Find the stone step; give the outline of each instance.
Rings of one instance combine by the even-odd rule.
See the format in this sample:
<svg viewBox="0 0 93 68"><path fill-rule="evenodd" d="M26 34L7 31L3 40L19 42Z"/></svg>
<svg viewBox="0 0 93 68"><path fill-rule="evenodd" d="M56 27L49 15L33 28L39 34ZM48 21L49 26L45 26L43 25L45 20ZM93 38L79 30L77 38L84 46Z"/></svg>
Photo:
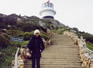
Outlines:
<svg viewBox="0 0 93 68"><path fill-rule="evenodd" d="M53 49L55 51L50 50L48 51L44 51L48 53L52 52L53 53L57 52L60 53L58 52L65 53L80 53L78 51L72 50L67 50L69 49L65 50L67 49L63 50L59 50Z"/></svg>
<svg viewBox="0 0 93 68"><path fill-rule="evenodd" d="M51 66L55 65L59 65L66 66L72 66L70 65L75 66L81 66L81 64L75 63L72 64L60 63L55 64L57 63L42 63L39 65L53 65ZM24 65L31 65L31 63L27 63Z"/></svg>
<svg viewBox="0 0 93 68"><path fill-rule="evenodd" d="M75 59L79 60L81 58L69 58L61 57L57 58L59 57L55 57L53 59L68 59L68 60L70 59L74 59L75 61ZM43 59L51 59L53 58L51 57L43 57Z"/></svg>
<svg viewBox="0 0 93 68"><path fill-rule="evenodd" d="M65 56L70 57L68 56L72 57L76 57L75 56L79 57L79 54L75 54L71 53L73 54L69 54L65 52L63 53L58 53L60 54L56 53L44 53L43 56L47 56L45 55L49 56L49 55L52 56L57 56L55 55L61 56ZM64 53L65 53L65 54L64 55ZM51 54L52 55L50 55L50 54ZM65 55L66 54L68 55Z"/></svg>
<svg viewBox="0 0 93 68"><path fill-rule="evenodd" d="M41 57L45 59L45 58L49 59L48 58L52 59L50 58L57 59L81 59L78 57L73 57L67 56L69 57L65 56L67 57L63 56L51 56L51 55L47 57L42 57L44 56Z"/></svg>
<svg viewBox="0 0 93 68"><path fill-rule="evenodd" d="M49 64L54 65L79 65L80 67L81 63L81 62L69 61L49 61L51 60L47 61L41 60L41 65L51 65ZM28 61L24 64L32 64L32 62Z"/></svg>
<svg viewBox="0 0 93 68"><path fill-rule="evenodd" d="M58 47L62 47L63 48L64 47L69 48L70 47L74 48L75 46L75 48L79 46L75 45L70 45L66 44L68 45L64 45L60 44L62 45L50 45L50 47L53 46Z"/></svg>
<svg viewBox="0 0 93 68"><path fill-rule="evenodd" d="M54 58L50 59L42 59L44 58L40 59L45 61L49 60L52 61L72 61L70 60L77 62L81 61L77 59L52 59Z"/></svg>
<svg viewBox="0 0 93 68"><path fill-rule="evenodd" d="M76 56L76 55L62 55L63 54L59 55L59 54L51 54L51 53L50 54L44 54L42 55L42 58L46 57L45 58L49 58L50 57L50 58L52 57L52 58L55 58L56 57L56 58L70 58L70 59L72 58L73 59L79 58L79 56ZM51 54L51 55L50 54Z"/></svg>
<svg viewBox="0 0 93 68"><path fill-rule="evenodd" d="M52 46L54 45L50 46L54 48L51 48L53 49L57 48L56 49L58 48L63 49L63 48L67 49L71 49L76 50L74 49L78 50L78 47L72 46L55 46L57 45Z"/></svg>
<svg viewBox="0 0 93 68"><path fill-rule="evenodd" d="M66 61L70 62L73 62L71 63L77 62L78 63L82 61L75 59L77 60L74 59L71 61L71 59L65 59L67 60L63 59L41 59L41 62L44 62L42 61L46 62L50 61L48 62L68 62ZM24 61L27 62L31 62L31 60L27 60L29 61Z"/></svg>
<svg viewBox="0 0 93 68"><path fill-rule="evenodd" d="M63 61L74 62L81 62L81 60L75 59L52 59L54 58L50 59L43 59L42 57L41 61ZM31 60L27 60L24 62L31 62Z"/></svg>
<svg viewBox="0 0 93 68"><path fill-rule="evenodd" d="M41 65L41 68L85 68L81 66L68 65L63 66L61 65ZM25 67L30 68L31 68L31 65L26 65L23 67L27 68Z"/></svg>

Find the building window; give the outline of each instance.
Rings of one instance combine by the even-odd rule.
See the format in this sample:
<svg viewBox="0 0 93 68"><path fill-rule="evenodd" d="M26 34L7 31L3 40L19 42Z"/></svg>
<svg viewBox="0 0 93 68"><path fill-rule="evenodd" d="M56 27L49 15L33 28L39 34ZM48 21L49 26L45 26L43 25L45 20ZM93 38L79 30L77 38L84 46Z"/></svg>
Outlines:
<svg viewBox="0 0 93 68"><path fill-rule="evenodd" d="M49 7L53 8L53 4L50 3L46 3L42 6L45 7Z"/></svg>
<svg viewBox="0 0 93 68"><path fill-rule="evenodd" d="M50 5L51 9L53 6L51 3Z"/></svg>
<svg viewBox="0 0 93 68"><path fill-rule="evenodd" d="M48 4L46 2L45 7L48 7Z"/></svg>
<svg viewBox="0 0 93 68"><path fill-rule="evenodd" d="M50 7L50 4L48 2L48 7Z"/></svg>

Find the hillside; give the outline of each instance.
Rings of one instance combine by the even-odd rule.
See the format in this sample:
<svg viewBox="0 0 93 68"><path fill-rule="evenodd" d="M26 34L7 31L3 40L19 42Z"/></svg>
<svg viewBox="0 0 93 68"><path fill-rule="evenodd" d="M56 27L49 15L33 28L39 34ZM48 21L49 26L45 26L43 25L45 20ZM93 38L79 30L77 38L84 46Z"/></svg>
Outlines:
<svg viewBox="0 0 93 68"><path fill-rule="evenodd" d="M81 32L81 31L77 29L79 28L72 28L63 24L57 20L53 19L40 19L39 17L33 16L23 16L15 14L6 15L4 14L0 14L0 31L2 31L2 29L12 30L10 29L15 30L21 30L25 32L30 32L36 29L39 29L44 31L44 32L48 31L46 30L49 29L60 34L62 34L62 31L68 30L69 31L75 32L79 37L82 36L86 39L86 42L87 40L90 44L90 42L93 43L93 35L89 33L85 32Z"/></svg>
<svg viewBox="0 0 93 68"><path fill-rule="evenodd" d="M87 41L91 43L93 43L93 35L89 33L85 32L81 32L81 31L77 29L79 28L72 28L63 24L57 20L53 19L40 19L39 17L33 16L23 16L15 14L6 15L4 14L0 14L0 31L2 31L2 29L12 30L10 29L15 30L23 30L20 32L24 31L22 32L30 32L36 29L39 29L44 31L45 33L47 30L47 29L51 30L60 34L62 34L62 31L66 31L66 30L74 32L80 37L81 36L83 36L86 40Z"/></svg>
<svg viewBox="0 0 93 68"><path fill-rule="evenodd" d="M62 35L64 31L71 31L76 33L79 37L82 36L85 38L88 43L87 42L87 47L91 49L92 51L93 49L93 35L88 33L79 31L77 28L70 28L70 27L63 24L57 20L51 19L40 19L39 17L33 16L24 16L13 14L10 15L0 14L0 66L1 66L0 68L7 68L7 66L9 66L8 68L10 68L11 61L14 59L14 55L16 51L16 48L19 47L26 47L26 45L27 45L30 38L31 36L32 38L33 32L36 29L40 29L41 33L41 35L45 40L49 40L50 38L50 37L47 33L47 29L49 29L49 30L58 34L61 34ZM21 42L15 42L11 41L11 37L16 37L20 38L21 37L23 38L23 42L19 43Z"/></svg>

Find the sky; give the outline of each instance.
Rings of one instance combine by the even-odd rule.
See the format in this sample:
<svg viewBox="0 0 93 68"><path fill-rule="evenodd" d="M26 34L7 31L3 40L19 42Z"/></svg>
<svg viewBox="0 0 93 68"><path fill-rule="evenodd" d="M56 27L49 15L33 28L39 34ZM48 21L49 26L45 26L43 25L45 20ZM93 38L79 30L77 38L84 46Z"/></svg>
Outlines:
<svg viewBox="0 0 93 68"><path fill-rule="evenodd" d="M66 25L71 27L75 27L79 29L81 31L83 31L93 34L93 30L92 32L93 26L93 0L50 0L53 4L54 2L54 7L56 8L54 8L57 13L55 16L55 19L59 20L60 22ZM0 13L6 14L8 15L14 13L15 13L19 15L20 13L23 17L25 15L30 16L34 16L32 15L40 17L39 13L41 10L42 3L46 2L48 0L0 0Z"/></svg>

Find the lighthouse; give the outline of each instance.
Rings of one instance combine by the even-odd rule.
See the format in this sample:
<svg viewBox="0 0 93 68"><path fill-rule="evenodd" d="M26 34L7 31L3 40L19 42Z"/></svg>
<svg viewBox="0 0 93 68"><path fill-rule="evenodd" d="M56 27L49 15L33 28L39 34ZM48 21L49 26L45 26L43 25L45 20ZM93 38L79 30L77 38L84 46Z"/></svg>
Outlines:
<svg viewBox="0 0 93 68"><path fill-rule="evenodd" d="M43 19L44 18L54 19L54 17L56 13L55 9L54 11L54 7L53 3L49 2L51 1L49 0L48 1L42 4L42 10L40 11L40 15Z"/></svg>

